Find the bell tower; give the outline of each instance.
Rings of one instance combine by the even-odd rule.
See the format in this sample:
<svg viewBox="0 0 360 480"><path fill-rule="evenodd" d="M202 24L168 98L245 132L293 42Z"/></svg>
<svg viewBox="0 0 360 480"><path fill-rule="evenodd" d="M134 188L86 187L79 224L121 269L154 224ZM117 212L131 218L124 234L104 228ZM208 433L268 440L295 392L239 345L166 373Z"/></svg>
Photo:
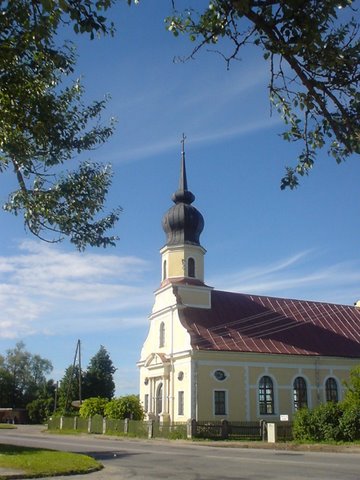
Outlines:
<svg viewBox="0 0 360 480"><path fill-rule="evenodd" d="M179 185L177 190L172 196L172 200L174 204L164 215L162 221L162 226L166 236L166 244L160 251L162 263L162 286L178 281L184 283L198 285L204 285L204 257L206 250L200 245L200 236L204 227L204 220L202 215L192 204L196 198L190 190L188 190L185 159L185 137L183 134L180 170Z"/></svg>

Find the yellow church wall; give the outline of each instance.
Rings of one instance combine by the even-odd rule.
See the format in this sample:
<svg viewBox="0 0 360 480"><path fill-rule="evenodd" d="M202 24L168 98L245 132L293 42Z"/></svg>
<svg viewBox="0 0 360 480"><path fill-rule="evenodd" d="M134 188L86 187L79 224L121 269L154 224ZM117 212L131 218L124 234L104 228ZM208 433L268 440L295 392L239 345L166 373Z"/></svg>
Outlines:
<svg viewBox="0 0 360 480"><path fill-rule="evenodd" d="M210 308L211 304L211 291L209 288L199 287L198 288L194 287L179 286L175 288L177 288L181 301L184 306L194 306L202 308Z"/></svg>
<svg viewBox="0 0 360 480"><path fill-rule="evenodd" d="M330 377L335 378L338 386L339 401L343 398L343 389L342 384L348 377L350 369L359 364L360 359L352 359L328 357L317 357L262 354L251 354L232 352L202 352L196 352L197 364L197 405L198 420L220 420L225 417L228 421L257 420L262 418L266 420L279 420L280 415L288 415L290 421L294 414L293 385L295 378L299 376L305 379L307 387L308 407L312 408L326 401L325 394L325 380ZM273 380L274 392L274 415L259 415L258 388L260 378L265 375L269 376ZM214 415L214 390L226 390L226 400L227 404L226 415ZM215 370L223 370L226 375L226 380L218 381L214 376Z"/></svg>
<svg viewBox="0 0 360 480"><path fill-rule="evenodd" d="M173 408L172 417L175 422L184 422L191 418L191 380L192 382L191 373L191 360L189 356L185 358L175 359L173 376L174 380L173 401ZM183 392L183 410L182 415L179 411L179 392Z"/></svg>

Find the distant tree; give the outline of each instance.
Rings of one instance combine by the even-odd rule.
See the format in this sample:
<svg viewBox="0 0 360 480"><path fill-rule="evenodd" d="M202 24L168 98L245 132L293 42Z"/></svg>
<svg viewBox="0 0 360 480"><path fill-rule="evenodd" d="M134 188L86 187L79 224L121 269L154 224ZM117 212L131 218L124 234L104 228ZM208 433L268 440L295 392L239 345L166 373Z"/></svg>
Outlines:
<svg viewBox="0 0 360 480"><path fill-rule="evenodd" d="M136 395L128 395L114 399L107 403L105 410L105 416L112 419L122 419L129 418L135 420L142 420L144 417L144 412L138 396Z"/></svg>
<svg viewBox="0 0 360 480"><path fill-rule="evenodd" d="M72 26L76 33L88 33L92 39L96 35L113 33L113 27L102 14L114 3L114 0L12 0L0 2L0 108L1 112L0 133L0 172L12 171L16 189L10 195L4 206L6 211L23 216L26 228L36 236L49 242L57 242L66 237L81 250L88 246L105 246L114 244L116 237L107 235L107 231L113 227L119 216L119 208L102 217L102 213L112 176L109 165L84 162L67 172L62 168L80 154L96 148L104 143L113 133L114 121L104 127L99 120L107 100L96 101L86 106L83 100L84 89L79 81L70 79L75 67L74 45L70 42L61 43L60 39L66 37L66 27Z"/></svg>
<svg viewBox="0 0 360 480"><path fill-rule="evenodd" d="M26 408L27 410L28 416L31 422L35 424L40 424L45 423L52 414L54 410L54 398L37 398L28 404Z"/></svg>
<svg viewBox="0 0 360 480"><path fill-rule="evenodd" d="M7 405L1 405L10 407L25 408L27 404L39 396L43 390L47 382L46 376L52 371L52 365L50 361L41 357L38 355L34 355L27 351L23 342L18 342L14 349L8 349L0 367L0 376L5 381L1 385L1 397L6 401Z"/></svg>
<svg viewBox="0 0 360 480"><path fill-rule="evenodd" d="M0 407L9 407L12 403L12 399L13 383L12 378L10 373L4 366L4 357L0 356L0 387L1 385L0 392Z"/></svg>
<svg viewBox="0 0 360 480"><path fill-rule="evenodd" d="M104 416L105 408L108 402L108 398L92 397L92 398L85 399L80 408L79 413L82 418L87 418L92 417L95 415L99 415Z"/></svg>
<svg viewBox="0 0 360 480"><path fill-rule="evenodd" d="M64 375L60 382L58 390L58 406L57 410L63 414L74 413L78 411L78 409L72 406L72 402L80 400L79 396L81 385L79 385L79 381L83 384L83 377L78 366L70 365L65 371Z"/></svg>
<svg viewBox="0 0 360 480"><path fill-rule="evenodd" d="M289 130L283 133L284 140L300 143L302 147L296 167L288 167L280 188L298 186L300 176L307 174L313 166L319 149L327 148L330 155L339 163L347 159L351 154L360 153L360 107L359 90L360 68L359 56L360 51L358 14L354 1L348 0L210 0L207 7L199 12L198 2L189 0L184 13L176 10L176 0L170 0L175 13L166 19L168 30L176 36L184 33L197 44L188 58L193 58L202 47L217 46L215 51L223 57L228 68L232 60L239 59L239 54L250 44L261 49L269 71L269 95L271 104L278 111Z"/></svg>
<svg viewBox="0 0 360 480"><path fill-rule="evenodd" d="M87 369L84 375L83 394L83 398L97 397L101 397L109 399L113 398L115 390L115 384L113 379L113 375L116 370L111 359L109 354L104 346L100 346L99 351L91 358Z"/></svg>

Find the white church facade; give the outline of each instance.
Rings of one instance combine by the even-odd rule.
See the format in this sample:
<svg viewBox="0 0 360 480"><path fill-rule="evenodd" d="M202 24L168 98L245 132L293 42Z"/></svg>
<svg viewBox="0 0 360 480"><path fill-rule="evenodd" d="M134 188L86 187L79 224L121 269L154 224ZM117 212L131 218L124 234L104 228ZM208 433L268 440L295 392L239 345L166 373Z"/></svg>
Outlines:
<svg viewBox="0 0 360 480"><path fill-rule="evenodd" d="M155 293L155 302L149 318L149 329L138 364L140 372L140 398L148 418L163 421L179 422L194 419L201 421L208 420L250 421L262 419L269 421L278 421L281 415L287 415L290 421L296 410L304 406L314 407L325 401L340 401L343 396L343 381L347 379L351 368L360 364L360 307L219 291L205 284L204 262L206 250L200 245L200 236L205 224L201 214L192 204L196 197L188 190L184 152L182 152L179 187L172 197L174 204L164 215L162 224L166 237L166 245L160 250L162 279L160 286Z"/></svg>

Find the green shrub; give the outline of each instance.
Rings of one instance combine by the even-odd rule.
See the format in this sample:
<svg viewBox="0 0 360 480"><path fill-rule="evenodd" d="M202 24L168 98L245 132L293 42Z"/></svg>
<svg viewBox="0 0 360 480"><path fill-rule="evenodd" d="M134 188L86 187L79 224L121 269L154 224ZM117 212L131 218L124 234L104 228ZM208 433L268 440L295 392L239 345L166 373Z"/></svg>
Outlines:
<svg viewBox="0 0 360 480"><path fill-rule="evenodd" d="M339 441L343 439L343 435L341 430L340 423L343 413L341 405L332 402L328 402L312 410L306 409L302 409L297 412L294 418L293 433L294 439L302 441Z"/></svg>
<svg viewBox="0 0 360 480"><path fill-rule="evenodd" d="M345 407L342 417L340 420L340 427L344 441L351 441L360 440L360 408L356 406L350 407Z"/></svg>
<svg viewBox="0 0 360 480"><path fill-rule="evenodd" d="M35 423L40 424L46 422L47 420L53 412L54 406L54 400L51 398L43 399L45 398L40 398L33 401L27 405L27 412L31 423Z"/></svg>
<svg viewBox="0 0 360 480"><path fill-rule="evenodd" d="M112 419L122 419L129 418L133 420L142 420L144 417L144 412L139 400L138 396L134 395L128 395L112 400L108 402L105 408L105 416Z"/></svg>
<svg viewBox="0 0 360 480"><path fill-rule="evenodd" d="M350 408L355 407L360 408L360 366L359 366L352 369L350 373L349 380L346 382L344 382L346 389L345 397L343 402L346 408Z"/></svg>
<svg viewBox="0 0 360 480"><path fill-rule="evenodd" d="M295 440L304 441L314 441L315 432L313 420L313 411L306 408L304 408L297 411L294 417L293 426L293 436Z"/></svg>
<svg viewBox="0 0 360 480"><path fill-rule="evenodd" d="M95 415L99 415L104 416L105 408L108 402L107 398L96 397L92 397L87 399L82 403L80 408L79 413L82 418L87 418L92 417Z"/></svg>
<svg viewBox="0 0 360 480"><path fill-rule="evenodd" d="M315 440L320 441L338 441L342 440L342 433L340 427L340 420L342 416L343 412L341 405L337 403L332 402L328 402L320 405L320 406L313 410L313 418L315 429Z"/></svg>

